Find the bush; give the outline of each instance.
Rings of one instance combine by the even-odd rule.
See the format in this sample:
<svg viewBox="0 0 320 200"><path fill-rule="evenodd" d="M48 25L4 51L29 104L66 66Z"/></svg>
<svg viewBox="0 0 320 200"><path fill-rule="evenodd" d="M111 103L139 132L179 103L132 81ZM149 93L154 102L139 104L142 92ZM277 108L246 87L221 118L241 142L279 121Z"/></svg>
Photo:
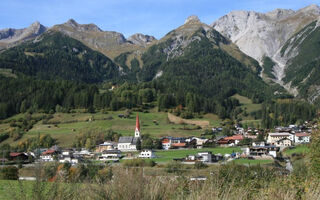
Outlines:
<svg viewBox="0 0 320 200"><path fill-rule="evenodd" d="M19 178L18 173L18 168L14 166L7 166L0 169L0 179L11 180L17 180Z"/></svg>
<svg viewBox="0 0 320 200"><path fill-rule="evenodd" d="M209 166L200 161L196 161L194 165L194 168L197 169L203 169L208 167Z"/></svg>
<svg viewBox="0 0 320 200"><path fill-rule="evenodd" d="M153 160L137 159L133 159L129 160L125 160L123 163L124 166L127 167L152 167L156 165L156 164Z"/></svg>

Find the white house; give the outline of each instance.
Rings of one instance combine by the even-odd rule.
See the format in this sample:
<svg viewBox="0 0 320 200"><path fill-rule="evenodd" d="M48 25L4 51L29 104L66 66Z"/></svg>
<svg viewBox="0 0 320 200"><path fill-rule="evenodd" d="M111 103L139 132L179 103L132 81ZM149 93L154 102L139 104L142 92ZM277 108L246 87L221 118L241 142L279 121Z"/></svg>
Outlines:
<svg viewBox="0 0 320 200"><path fill-rule="evenodd" d="M294 142L297 144L306 143L310 143L311 134L303 132L304 133L296 133L294 137Z"/></svg>
<svg viewBox="0 0 320 200"><path fill-rule="evenodd" d="M57 156L57 152L55 150L49 149L47 151L43 152L40 156L40 160L44 162L47 162L54 161L54 158L56 154Z"/></svg>
<svg viewBox="0 0 320 200"><path fill-rule="evenodd" d="M197 154L199 157L199 161L203 162L208 163L212 162L212 152L200 152Z"/></svg>
<svg viewBox="0 0 320 200"><path fill-rule="evenodd" d="M101 156L99 156L98 160L103 160L107 161L111 160L109 161L114 160L112 161L118 160L122 157L121 152L120 150L106 150L102 152Z"/></svg>
<svg viewBox="0 0 320 200"><path fill-rule="evenodd" d="M141 158L155 158L156 157L154 151L153 150L149 150L145 149L146 150L142 150L140 153L138 157Z"/></svg>
<svg viewBox="0 0 320 200"><path fill-rule="evenodd" d="M79 159L74 157L72 152L70 151L63 151L61 155L59 157L59 162L62 163L68 163L75 164L79 163Z"/></svg>

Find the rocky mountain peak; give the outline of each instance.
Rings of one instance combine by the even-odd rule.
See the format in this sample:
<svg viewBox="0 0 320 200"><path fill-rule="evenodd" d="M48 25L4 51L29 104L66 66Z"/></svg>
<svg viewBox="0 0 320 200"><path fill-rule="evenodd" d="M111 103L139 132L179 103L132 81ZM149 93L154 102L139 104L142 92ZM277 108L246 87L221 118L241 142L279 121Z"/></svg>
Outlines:
<svg viewBox="0 0 320 200"><path fill-rule="evenodd" d="M201 22L197 16L193 15L190 16L186 19L184 24L194 24L201 23Z"/></svg>
<svg viewBox="0 0 320 200"><path fill-rule="evenodd" d="M69 25L75 27L79 25L74 19L70 19L64 24Z"/></svg>
<svg viewBox="0 0 320 200"><path fill-rule="evenodd" d="M26 28L20 29L7 28L7 29L0 30L0 43L2 43L2 46L1 44L0 49L3 48L5 48L16 45L17 44L26 40L34 38L47 30L48 29L37 21Z"/></svg>
<svg viewBox="0 0 320 200"><path fill-rule="evenodd" d="M320 8L319 6L315 4L311 4L311 5L305 7L297 11L298 12L310 13L315 14L320 14Z"/></svg>
<svg viewBox="0 0 320 200"><path fill-rule="evenodd" d="M156 40L156 38L152 36L146 35L140 33L136 33L138 34L135 34L129 37L127 40L128 41L134 44L141 46L145 46L150 43Z"/></svg>

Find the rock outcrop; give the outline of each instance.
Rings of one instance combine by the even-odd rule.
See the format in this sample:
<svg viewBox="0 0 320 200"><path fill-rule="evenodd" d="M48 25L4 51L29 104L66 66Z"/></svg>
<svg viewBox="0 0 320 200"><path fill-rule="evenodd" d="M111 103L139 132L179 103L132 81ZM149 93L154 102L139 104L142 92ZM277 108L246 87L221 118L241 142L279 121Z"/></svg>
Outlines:
<svg viewBox="0 0 320 200"><path fill-rule="evenodd" d="M40 35L46 31L48 29L47 28L38 22L34 22L34 23L29 26L29 27L21 29L17 29L9 28L0 30L0 48L5 48L13 46L27 40L32 39Z"/></svg>

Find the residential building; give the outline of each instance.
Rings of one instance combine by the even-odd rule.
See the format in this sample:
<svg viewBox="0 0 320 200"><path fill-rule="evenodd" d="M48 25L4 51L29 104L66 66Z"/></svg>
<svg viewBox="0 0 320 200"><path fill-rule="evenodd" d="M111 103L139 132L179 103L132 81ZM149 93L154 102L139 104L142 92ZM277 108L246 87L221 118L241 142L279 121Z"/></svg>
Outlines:
<svg viewBox="0 0 320 200"><path fill-rule="evenodd" d="M310 143L311 134L309 133L304 132L302 133L296 133L294 136L294 141L296 144L309 143Z"/></svg>
<svg viewBox="0 0 320 200"><path fill-rule="evenodd" d="M238 144L240 144L238 143L244 139L243 135L233 135L233 136L221 138L221 139L217 141L218 144L222 146L234 146Z"/></svg>
<svg viewBox="0 0 320 200"><path fill-rule="evenodd" d="M19 152L15 153L17 152L13 152L9 154L10 158L9 156L9 160L16 161L27 161L29 156L28 155L27 153L21 152L21 153Z"/></svg>
<svg viewBox="0 0 320 200"><path fill-rule="evenodd" d="M273 145L277 145L277 142L282 139L285 138L287 138L291 140L292 141L294 140L293 135L288 132L278 132L276 133L270 133L268 134L267 143Z"/></svg>
<svg viewBox="0 0 320 200"><path fill-rule="evenodd" d="M165 150L169 150L171 147L171 138L164 138L160 141L162 142L162 148Z"/></svg>
<svg viewBox="0 0 320 200"><path fill-rule="evenodd" d="M106 150L111 150L115 149L115 148L117 145L117 143L109 141L105 141L104 143L100 144L96 147L96 152L100 153Z"/></svg>
<svg viewBox="0 0 320 200"><path fill-rule="evenodd" d="M75 164L79 163L79 158L77 158L73 155L73 151L71 150L66 150L62 151L61 155L59 155L59 162L62 163L68 163Z"/></svg>
<svg viewBox="0 0 320 200"><path fill-rule="evenodd" d="M120 159L122 157L121 152L120 150L115 150L115 149L113 150L104 150L101 155L101 156L98 157L98 160L111 161L116 161Z"/></svg>
<svg viewBox="0 0 320 200"><path fill-rule="evenodd" d="M138 157L141 158L155 158L156 156L154 151L152 150L145 149L141 151Z"/></svg>
<svg viewBox="0 0 320 200"><path fill-rule="evenodd" d="M288 138L283 138L279 140L275 143L276 146L281 147L288 147L293 145L293 141Z"/></svg>
<svg viewBox="0 0 320 200"><path fill-rule="evenodd" d="M271 156L275 158L276 156L277 158L277 152L279 152L280 148L276 146L272 145L273 146L255 146L249 147L249 155L252 156Z"/></svg>
<svg viewBox="0 0 320 200"><path fill-rule="evenodd" d="M58 154L58 152L56 150L52 149L48 149L47 151L43 152L40 156L40 160L44 162L48 162L53 161L55 160L55 156L59 155Z"/></svg>

